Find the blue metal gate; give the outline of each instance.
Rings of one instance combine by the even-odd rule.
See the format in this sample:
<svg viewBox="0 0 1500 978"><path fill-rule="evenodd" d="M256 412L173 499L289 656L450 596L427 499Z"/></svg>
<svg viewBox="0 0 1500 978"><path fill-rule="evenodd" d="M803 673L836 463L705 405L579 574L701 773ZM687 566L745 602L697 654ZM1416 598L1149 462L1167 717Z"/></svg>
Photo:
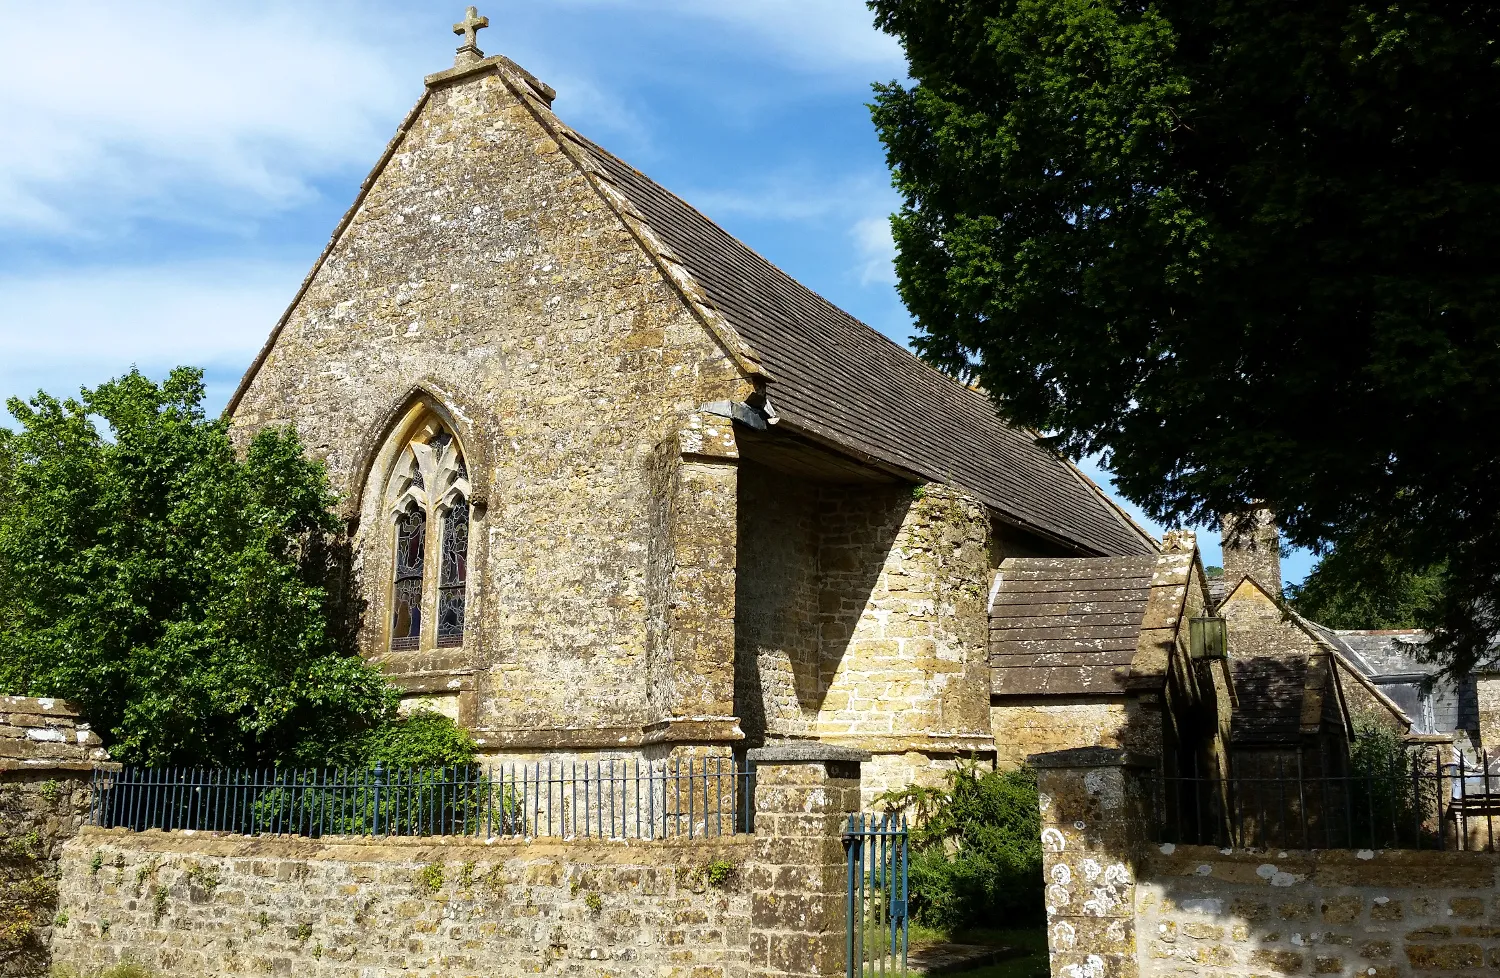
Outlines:
<svg viewBox="0 0 1500 978"><path fill-rule="evenodd" d="M846 978L902 978L907 971L908 905L908 831L905 816L861 814L850 815L843 837L846 853L847 878L846 947Z"/></svg>

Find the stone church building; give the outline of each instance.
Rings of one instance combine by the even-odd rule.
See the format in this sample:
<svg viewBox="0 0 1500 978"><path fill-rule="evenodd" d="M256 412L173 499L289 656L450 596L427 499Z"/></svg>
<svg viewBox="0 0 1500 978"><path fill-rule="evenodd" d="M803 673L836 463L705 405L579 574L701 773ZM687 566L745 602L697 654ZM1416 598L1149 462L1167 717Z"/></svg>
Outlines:
<svg viewBox="0 0 1500 978"><path fill-rule="evenodd" d="M1044 703L1015 682L991 679L989 607L1002 561L1038 560L1042 579L1058 558L1078 558L1117 583L1084 590L1077 608L1094 608L1089 594L1124 587L1124 602L1101 618L1070 622L1066 601L1008 622L1009 651L1084 635L1046 660L1058 669L1108 646L1128 664L1141 639L1156 561L1170 560L1174 601L1160 594L1151 633L1171 646L1196 555L1189 535L1168 555L1078 470L999 420L985 397L937 371L796 282L675 195L568 126L552 112L553 90L508 59L477 51L472 18L454 68L433 74L229 404L238 438L267 425L294 425L342 495L352 535L364 648L417 703L451 714L497 759L725 754L778 739L813 739L872 751L867 784L900 784L962 756L995 759L997 716L1010 754L1038 715L1123 717L1121 684L1075 685Z"/></svg>

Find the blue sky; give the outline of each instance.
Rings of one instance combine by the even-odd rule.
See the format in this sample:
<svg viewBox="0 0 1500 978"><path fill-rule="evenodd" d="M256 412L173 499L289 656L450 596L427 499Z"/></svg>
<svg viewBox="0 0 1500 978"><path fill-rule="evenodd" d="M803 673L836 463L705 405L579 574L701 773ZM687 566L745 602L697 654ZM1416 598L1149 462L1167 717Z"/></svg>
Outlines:
<svg viewBox="0 0 1500 978"><path fill-rule="evenodd" d="M182 362L206 368L212 408L221 407L422 86L422 75L451 65L460 3L71 3L65 7L0 0L0 110L8 135L0 144L0 393L72 393L137 365L155 376ZM507 54L557 89L560 116L692 202L800 280L884 333L906 342L912 325L895 291L886 216L898 205L867 113L871 82L904 76L896 42L874 30L861 0L508 0L480 6L493 25L479 35L485 52ZM1285 564L1288 580L1300 580L1311 560L1299 553ZM1208 561L1217 563L1216 533L1200 533Z"/></svg>

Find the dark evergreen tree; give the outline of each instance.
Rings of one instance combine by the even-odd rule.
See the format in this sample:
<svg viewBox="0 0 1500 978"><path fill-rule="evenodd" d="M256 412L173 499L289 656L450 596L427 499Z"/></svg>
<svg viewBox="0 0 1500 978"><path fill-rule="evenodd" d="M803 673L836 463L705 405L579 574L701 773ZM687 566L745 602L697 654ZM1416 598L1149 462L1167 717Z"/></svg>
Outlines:
<svg viewBox="0 0 1500 978"><path fill-rule="evenodd" d="M1408 574L1446 563L1446 587L1432 614L1441 631L1432 648L1460 669L1487 654L1500 627L1500 456L1492 440L1500 422L1500 116L1500 6L1478 3L1228 0L870 0L879 25L904 43L911 82L878 86L873 114L905 205L893 221L900 289L920 327L919 352L945 370L981 381L1004 414L1075 456L1101 452L1121 491L1161 521L1206 524L1254 499L1271 505L1290 543L1323 549L1341 540L1374 539Z"/></svg>

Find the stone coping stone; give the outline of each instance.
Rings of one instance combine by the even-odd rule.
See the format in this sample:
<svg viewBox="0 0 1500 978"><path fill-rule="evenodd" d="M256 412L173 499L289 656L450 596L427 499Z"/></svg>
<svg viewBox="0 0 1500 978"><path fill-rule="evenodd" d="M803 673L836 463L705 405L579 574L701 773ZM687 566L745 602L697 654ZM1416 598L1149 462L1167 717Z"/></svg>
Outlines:
<svg viewBox="0 0 1500 978"><path fill-rule="evenodd" d="M76 719L81 716L81 707L76 703L59 698L0 695L0 715L9 713L60 717Z"/></svg>
<svg viewBox="0 0 1500 978"><path fill-rule="evenodd" d="M873 757L871 752L849 747L840 746L813 741L791 741L752 749L746 753L750 761L759 763L867 762Z"/></svg>
<svg viewBox="0 0 1500 978"><path fill-rule="evenodd" d="M1029 755L1026 760L1030 767L1054 769L1110 767L1153 768L1158 767L1159 759L1151 755L1144 755L1115 748L1093 747L1079 747L1062 750Z"/></svg>
<svg viewBox="0 0 1500 978"><path fill-rule="evenodd" d="M81 761L47 758L27 759L29 760L0 759L0 773L19 771L35 771L39 772L52 771L91 772L95 770L118 771L124 766L118 762L96 761Z"/></svg>
<svg viewBox="0 0 1500 978"><path fill-rule="evenodd" d="M386 862L482 859L485 852L495 859L510 858L521 852L529 858L586 856L607 863L630 863L645 857L643 852L677 853L699 859L722 853L744 852L755 845L759 837L747 833L648 840L547 837L497 837L486 839L470 836L327 836L316 838L289 836L246 836L232 833L185 830L156 830L134 831L127 828L106 828L84 825L70 844L82 846L112 845L136 851L156 853L182 853L223 858L267 858Z"/></svg>

